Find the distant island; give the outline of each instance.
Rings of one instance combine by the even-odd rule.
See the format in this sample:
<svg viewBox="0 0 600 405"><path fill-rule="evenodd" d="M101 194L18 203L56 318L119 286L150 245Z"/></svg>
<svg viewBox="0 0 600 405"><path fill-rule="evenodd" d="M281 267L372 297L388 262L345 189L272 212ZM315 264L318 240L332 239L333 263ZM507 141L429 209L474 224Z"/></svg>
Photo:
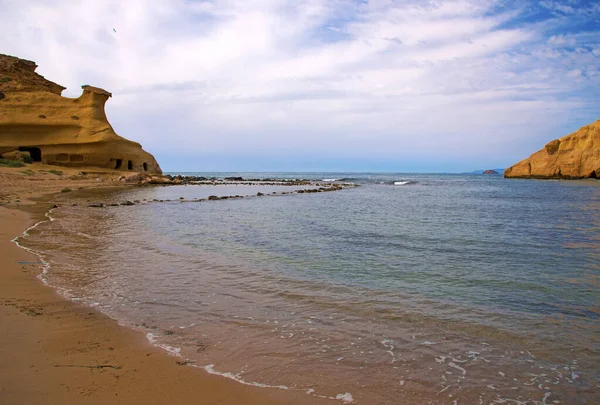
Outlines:
<svg viewBox="0 0 600 405"><path fill-rule="evenodd" d="M500 168L497 168L493 169L483 169L475 170L471 172L465 173L466 174L501 174L503 173L505 169Z"/></svg>

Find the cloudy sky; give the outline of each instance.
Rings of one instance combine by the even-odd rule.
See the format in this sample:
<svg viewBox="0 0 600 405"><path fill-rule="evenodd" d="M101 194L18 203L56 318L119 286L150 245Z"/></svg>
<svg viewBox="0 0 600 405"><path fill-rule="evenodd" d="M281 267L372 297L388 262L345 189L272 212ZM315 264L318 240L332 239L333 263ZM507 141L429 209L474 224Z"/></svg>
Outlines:
<svg viewBox="0 0 600 405"><path fill-rule="evenodd" d="M109 119L118 134L139 142L158 159L165 171L279 171L387 171L456 172L509 166L541 148L547 141L565 135L600 117L600 2L583 0L460 0L456 1L370 0L160 0L0 0L0 52L37 61L40 74L67 87L64 96L77 97L85 83L111 90L113 97L106 106Z"/></svg>

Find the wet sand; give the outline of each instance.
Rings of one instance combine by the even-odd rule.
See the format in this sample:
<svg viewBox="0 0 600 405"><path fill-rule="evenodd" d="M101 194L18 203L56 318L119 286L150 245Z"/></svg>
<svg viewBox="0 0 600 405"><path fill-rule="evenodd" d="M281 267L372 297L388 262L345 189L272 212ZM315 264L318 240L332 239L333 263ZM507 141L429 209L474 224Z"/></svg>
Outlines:
<svg viewBox="0 0 600 405"><path fill-rule="evenodd" d="M301 391L260 388L243 385L223 377L211 375L202 370L177 364L178 358L152 346L141 333L122 327L115 321L91 309L64 299L37 278L41 270L37 257L20 248L11 240L40 220L52 205L52 194L67 186L90 188L110 186L112 181L96 178L78 182L67 179L45 179L46 174L21 175L18 169L1 168L0 173L0 192L6 201L0 208L0 256L2 263L0 270L0 325L0 404L109 404L113 403L146 404L332 404L331 400L314 398Z"/></svg>

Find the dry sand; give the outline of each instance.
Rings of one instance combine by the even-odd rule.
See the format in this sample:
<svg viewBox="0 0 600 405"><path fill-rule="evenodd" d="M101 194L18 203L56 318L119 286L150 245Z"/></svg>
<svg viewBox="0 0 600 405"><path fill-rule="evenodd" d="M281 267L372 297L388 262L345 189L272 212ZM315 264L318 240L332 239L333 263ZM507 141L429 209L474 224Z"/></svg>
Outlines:
<svg viewBox="0 0 600 405"><path fill-rule="evenodd" d="M44 218L44 214L52 205L52 195L67 187L72 189L122 186L116 180L119 173L109 171L85 176L76 176L82 169L72 170L36 164L17 169L0 168L0 294L2 301L0 308L0 404L292 404L333 404L339 402L311 397L302 391L259 388L240 384L229 379L209 374L201 369L177 365L178 359L152 346L141 333L118 325L115 321L89 308L64 299L36 278L41 270L39 265L18 262L38 262L38 258L11 242L14 237L22 234L25 229ZM62 175L38 171L51 169L63 171Z"/></svg>

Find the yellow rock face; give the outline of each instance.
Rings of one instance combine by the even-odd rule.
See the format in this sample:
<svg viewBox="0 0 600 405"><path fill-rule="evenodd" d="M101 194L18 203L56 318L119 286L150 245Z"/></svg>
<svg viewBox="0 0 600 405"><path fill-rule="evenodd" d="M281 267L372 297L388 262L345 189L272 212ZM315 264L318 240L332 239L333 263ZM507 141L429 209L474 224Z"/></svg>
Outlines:
<svg viewBox="0 0 600 405"><path fill-rule="evenodd" d="M105 103L112 94L104 90L90 86L82 86L83 92L79 98L68 98L60 96L64 87L45 79L34 71L37 67L35 63L6 55L0 55L0 154L22 151L29 152L34 160L49 164L73 167L85 167L92 166L120 170L153 173L163 173L152 155L142 149L140 144L128 140L116 134L107 119L104 109Z"/></svg>
<svg viewBox="0 0 600 405"><path fill-rule="evenodd" d="M577 131L562 138L551 141L541 150L533 154L528 158L505 170L504 176L514 178L561 178L565 179L600 178L600 119L595 122L581 128Z"/></svg>

